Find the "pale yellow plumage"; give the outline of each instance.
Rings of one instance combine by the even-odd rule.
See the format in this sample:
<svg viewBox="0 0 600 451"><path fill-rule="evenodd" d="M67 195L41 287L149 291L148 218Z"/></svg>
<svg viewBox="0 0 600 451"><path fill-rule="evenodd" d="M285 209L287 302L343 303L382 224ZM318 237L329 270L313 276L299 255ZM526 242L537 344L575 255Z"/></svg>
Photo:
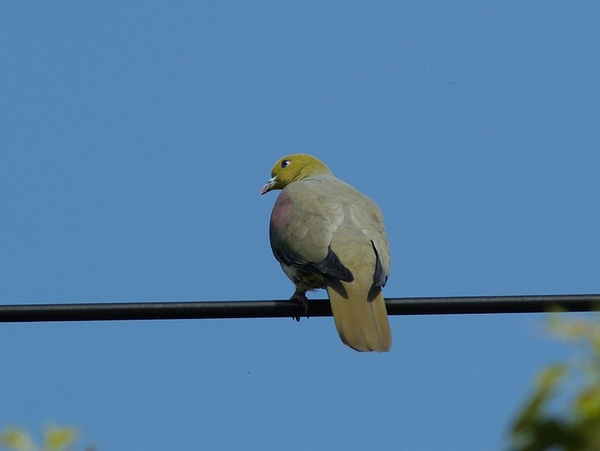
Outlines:
<svg viewBox="0 0 600 451"><path fill-rule="evenodd" d="M343 342L356 350L385 352L391 348L391 336L384 299L381 290L387 279L390 261L388 244L381 212L373 201L342 181L334 177L326 166L314 157L304 154L298 154L281 158L273 168L271 180L262 188L261 195L273 189L282 189L273 209L270 225L270 239L273 252L287 275L297 285L293 298L306 304L305 291L323 287L327 289L337 330Z"/></svg>

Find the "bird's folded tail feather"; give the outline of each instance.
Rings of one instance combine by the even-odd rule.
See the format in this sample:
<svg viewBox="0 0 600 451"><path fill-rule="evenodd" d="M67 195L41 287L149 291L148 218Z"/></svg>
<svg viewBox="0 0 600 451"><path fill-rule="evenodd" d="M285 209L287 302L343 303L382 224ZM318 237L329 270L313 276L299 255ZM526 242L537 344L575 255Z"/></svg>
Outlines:
<svg viewBox="0 0 600 451"><path fill-rule="evenodd" d="M386 352L390 350L392 341L391 334L384 297L380 289L372 287L369 292L358 283L349 283L337 280L327 280L326 285L337 330L342 341L350 347L358 351L369 352L369 351Z"/></svg>

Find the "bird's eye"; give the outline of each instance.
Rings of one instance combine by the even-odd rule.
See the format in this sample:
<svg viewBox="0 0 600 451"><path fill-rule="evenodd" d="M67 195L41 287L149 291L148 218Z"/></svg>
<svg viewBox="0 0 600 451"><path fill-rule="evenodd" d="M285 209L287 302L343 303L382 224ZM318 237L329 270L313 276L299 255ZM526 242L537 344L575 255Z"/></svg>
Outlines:
<svg viewBox="0 0 600 451"><path fill-rule="evenodd" d="M290 164L290 160L283 160L281 163L281 167L284 168L285 168Z"/></svg>

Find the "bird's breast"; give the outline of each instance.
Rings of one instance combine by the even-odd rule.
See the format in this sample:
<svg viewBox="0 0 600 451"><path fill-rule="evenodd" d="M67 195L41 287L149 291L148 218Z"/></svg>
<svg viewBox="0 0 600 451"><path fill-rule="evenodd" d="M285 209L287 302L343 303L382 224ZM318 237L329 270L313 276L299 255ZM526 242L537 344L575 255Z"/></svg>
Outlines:
<svg viewBox="0 0 600 451"><path fill-rule="evenodd" d="M277 198L273 208L270 220L270 229L274 231L283 230L289 225L291 215L293 210L293 206L291 198L286 190L283 190Z"/></svg>

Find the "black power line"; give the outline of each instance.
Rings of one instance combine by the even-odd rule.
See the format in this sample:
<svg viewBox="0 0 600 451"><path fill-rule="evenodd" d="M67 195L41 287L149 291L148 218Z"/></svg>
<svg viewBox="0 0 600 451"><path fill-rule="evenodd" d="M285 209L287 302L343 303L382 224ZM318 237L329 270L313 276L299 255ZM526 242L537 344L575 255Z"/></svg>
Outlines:
<svg viewBox="0 0 600 451"><path fill-rule="evenodd" d="M332 315L329 300L311 300L309 304L308 315L304 315L304 308L298 303L290 301L217 301L183 302L128 303L49 304L5 305L0 306L0 322L80 321L193 319L295 317L307 316L312 317ZM545 312L555 309L570 311L592 311L600 308L600 294L581 295L507 296L449 297L407 298L395 298L385 299L389 315L469 314L494 313L526 313Z"/></svg>

